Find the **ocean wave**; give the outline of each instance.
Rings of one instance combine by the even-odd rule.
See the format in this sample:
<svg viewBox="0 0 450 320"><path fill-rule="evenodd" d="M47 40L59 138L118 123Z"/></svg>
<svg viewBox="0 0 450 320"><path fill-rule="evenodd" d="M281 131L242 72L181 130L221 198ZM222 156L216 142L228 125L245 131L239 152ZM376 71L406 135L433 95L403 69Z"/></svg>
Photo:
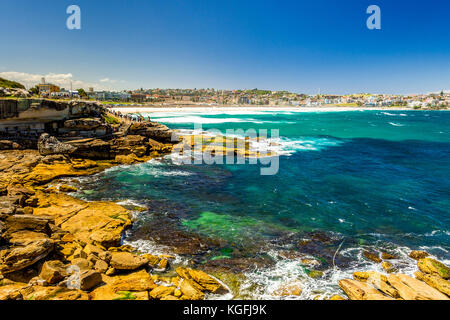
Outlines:
<svg viewBox="0 0 450 320"><path fill-rule="evenodd" d="M181 116L177 117L156 118L152 117L152 120L163 123L188 123L209 124L232 123L252 122L256 122L256 119L245 118L241 119L237 118L212 118L197 116Z"/></svg>
<svg viewBox="0 0 450 320"><path fill-rule="evenodd" d="M404 117L409 115L402 113L392 113L386 112L382 112L380 113L385 115L392 116L400 116Z"/></svg>
<svg viewBox="0 0 450 320"><path fill-rule="evenodd" d="M400 127L406 126L405 125L398 123L393 122L389 122L390 125Z"/></svg>

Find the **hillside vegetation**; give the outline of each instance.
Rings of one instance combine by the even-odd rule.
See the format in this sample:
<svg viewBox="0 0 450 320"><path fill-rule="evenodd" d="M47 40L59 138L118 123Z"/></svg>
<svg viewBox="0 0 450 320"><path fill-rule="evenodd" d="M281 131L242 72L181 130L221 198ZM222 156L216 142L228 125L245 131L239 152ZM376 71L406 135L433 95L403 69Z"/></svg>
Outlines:
<svg viewBox="0 0 450 320"><path fill-rule="evenodd" d="M0 87L10 88L14 88L25 89L25 87L21 84L17 82L8 80L0 77Z"/></svg>

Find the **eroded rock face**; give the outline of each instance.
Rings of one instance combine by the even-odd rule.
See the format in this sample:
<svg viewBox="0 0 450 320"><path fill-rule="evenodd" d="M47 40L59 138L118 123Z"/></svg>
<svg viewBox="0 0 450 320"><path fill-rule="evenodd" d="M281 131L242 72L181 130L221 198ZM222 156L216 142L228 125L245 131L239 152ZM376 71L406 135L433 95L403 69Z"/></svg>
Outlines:
<svg viewBox="0 0 450 320"><path fill-rule="evenodd" d="M1 251L0 256L0 272L4 274L9 273L16 271L21 270L29 266L46 257L49 253L53 251L54 245L53 241L48 239L36 241L24 247L19 247Z"/></svg>
<svg viewBox="0 0 450 320"><path fill-rule="evenodd" d="M81 119L66 120L64 123L64 127L68 129L75 130L86 130L86 131L90 130L94 130L99 127L104 125L100 119L101 118L79 118Z"/></svg>
<svg viewBox="0 0 450 320"><path fill-rule="evenodd" d="M64 154L62 155L71 154L77 149L73 146L65 143L60 142L56 137L51 136L47 133L43 133L40 137L38 141L38 149L40 154L44 156L51 155Z"/></svg>

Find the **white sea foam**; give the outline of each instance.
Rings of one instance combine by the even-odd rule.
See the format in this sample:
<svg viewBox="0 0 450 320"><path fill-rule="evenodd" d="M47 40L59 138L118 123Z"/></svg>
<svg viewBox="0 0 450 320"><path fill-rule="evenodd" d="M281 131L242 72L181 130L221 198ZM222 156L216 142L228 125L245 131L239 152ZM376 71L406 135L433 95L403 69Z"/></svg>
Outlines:
<svg viewBox="0 0 450 320"><path fill-rule="evenodd" d="M390 125L399 127L403 127L405 125L402 124L393 122L389 122Z"/></svg>

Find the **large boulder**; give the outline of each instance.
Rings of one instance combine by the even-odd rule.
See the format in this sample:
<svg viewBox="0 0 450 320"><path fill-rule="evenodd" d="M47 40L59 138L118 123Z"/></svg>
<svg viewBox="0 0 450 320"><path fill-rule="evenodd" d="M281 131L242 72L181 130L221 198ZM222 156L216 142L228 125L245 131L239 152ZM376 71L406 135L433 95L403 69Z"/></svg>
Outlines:
<svg viewBox="0 0 450 320"><path fill-rule="evenodd" d="M50 155L61 154L72 154L77 148L69 144L60 142L57 138L51 136L47 133L43 133L40 137L38 141L38 149L40 154L44 156Z"/></svg>
<svg viewBox="0 0 450 320"><path fill-rule="evenodd" d="M159 142L168 143L172 142L173 131L166 126L162 124L155 122L142 122L140 123L134 123L130 126L129 130L129 134L145 136L145 137L150 138Z"/></svg>
<svg viewBox="0 0 450 320"><path fill-rule="evenodd" d="M44 280L49 284L54 284L58 283L63 280L68 276L67 270L67 266L62 263L63 262L56 260L52 260L54 261L46 261L43 265L39 277Z"/></svg>
<svg viewBox="0 0 450 320"><path fill-rule="evenodd" d="M425 274L419 271L414 273L417 279L418 279L425 282L426 283L430 286L449 296L450 296L450 281L446 280L445 280L437 275L433 274Z"/></svg>
<svg viewBox="0 0 450 320"><path fill-rule="evenodd" d="M49 253L53 251L54 247L53 241L48 239L43 239L31 243L24 247L19 247L0 251L0 272L4 274L9 273L20 270L32 265L37 262L46 257Z"/></svg>
<svg viewBox="0 0 450 320"><path fill-rule="evenodd" d="M448 297L437 290L431 287L425 283L421 281L408 276L403 274L395 274L397 275L390 274L387 278L388 283L397 290L401 298L405 300L448 300Z"/></svg>
<svg viewBox="0 0 450 320"><path fill-rule="evenodd" d="M146 258L126 252L113 252L111 258L110 265L114 268L118 270L134 270L139 268L147 264L149 262Z"/></svg>
<svg viewBox="0 0 450 320"><path fill-rule="evenodd" d="M350 300L394 300L394 298L384 295L379 291L375 288L368 284L368 283L350 279L344 279L339 281L339 285L342 290L346 293Z"/></svg>
<svg viewBox="0 0 450 320"><path fill-rule="evenodd" d="M419 260L418 263L417 262L419 269L424 273L437 275L444 279L449 279L450 277L450 268L445 265L442 263L434 259L430 258L426 258Z"/></svg>
<svg viewBox="0 0 450 320"><path fill-rule="evenodd" d="M20 290L20 293L24 300L88 300L89 298L88 294L80 290L74 290L61 287L55 287L47 286L49 287L39 286L29 286Z"/></svg>

